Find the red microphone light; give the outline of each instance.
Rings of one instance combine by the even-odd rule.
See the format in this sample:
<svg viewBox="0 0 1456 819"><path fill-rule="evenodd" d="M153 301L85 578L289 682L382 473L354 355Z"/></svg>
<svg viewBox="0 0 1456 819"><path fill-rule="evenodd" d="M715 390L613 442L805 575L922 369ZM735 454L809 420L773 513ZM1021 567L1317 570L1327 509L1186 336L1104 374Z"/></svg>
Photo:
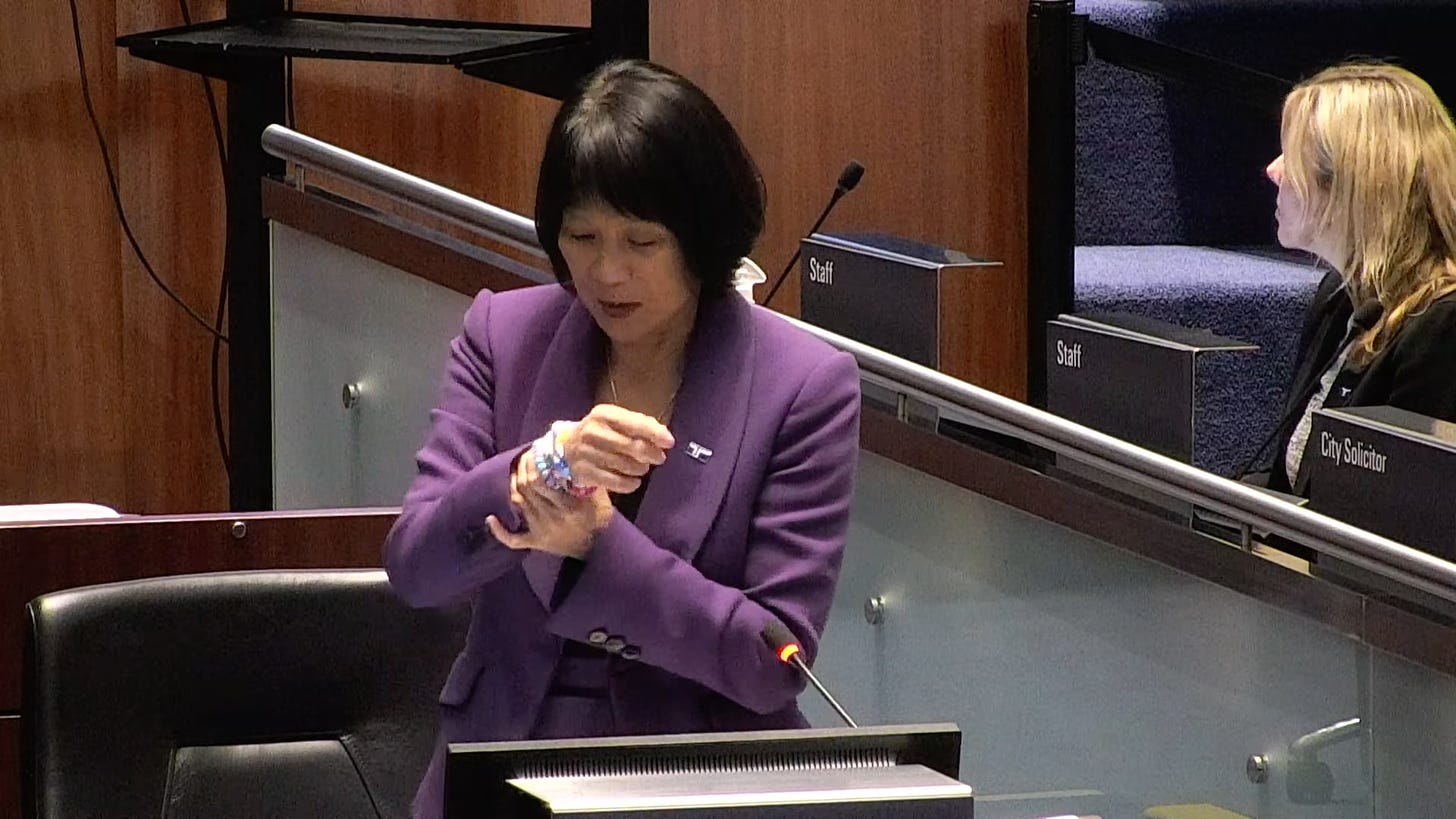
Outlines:
<svg viewBox="0 0 1456 819"><path fill-rule="evenodd" d="M815 676L803 659L801 645L795 640L793 634L777 620L770 620L761 632L761 636L781 661L796 668L812 685L848 726L857 727L855 722Z"/></svg>

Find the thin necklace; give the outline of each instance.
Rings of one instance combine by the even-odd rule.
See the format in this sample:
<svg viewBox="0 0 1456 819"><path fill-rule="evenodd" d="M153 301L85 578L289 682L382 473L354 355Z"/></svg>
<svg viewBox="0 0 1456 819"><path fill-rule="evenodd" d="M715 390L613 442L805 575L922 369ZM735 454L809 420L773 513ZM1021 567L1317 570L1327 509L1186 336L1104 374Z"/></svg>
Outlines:
<svg viewBox="0 0 1456 819"><path fill-rule="evenodd" d="M664 418L672 408L676 398L681 388L681 380L678 386L673 392L660 412L652 417L660 423L664 423ZM612 363L609 355L607 371L609 386L614 404L621 405L618 395L618 391L612 373Z"/></svg>

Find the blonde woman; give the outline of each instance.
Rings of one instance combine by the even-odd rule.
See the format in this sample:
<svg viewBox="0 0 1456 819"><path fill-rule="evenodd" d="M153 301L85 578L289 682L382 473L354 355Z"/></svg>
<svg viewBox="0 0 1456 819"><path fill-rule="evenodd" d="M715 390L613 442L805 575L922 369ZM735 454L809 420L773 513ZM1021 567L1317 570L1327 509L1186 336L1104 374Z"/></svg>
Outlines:
<svg viewBox="0 0 1456 819"><path fill-rule="evenodd" d="M1322 407L1388 405L1456 422L1456 124L1428 84L1405 69L1377 63L1334 66L1299 84L1284 101L1280 154L1265 171L1278 188L1276 214L1280 244L1315 253L1339 275L1323 289L1305 333L1302 365L1289 394L1269 486L1305 495L1311 459L1305 457L1312 412Z"/></svg>

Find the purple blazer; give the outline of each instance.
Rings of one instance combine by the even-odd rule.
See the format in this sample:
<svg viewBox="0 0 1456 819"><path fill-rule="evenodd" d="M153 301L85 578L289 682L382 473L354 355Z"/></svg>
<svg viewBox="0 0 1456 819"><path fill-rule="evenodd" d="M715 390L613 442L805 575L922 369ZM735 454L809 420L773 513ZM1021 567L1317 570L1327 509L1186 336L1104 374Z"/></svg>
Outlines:
<svg viewBox="0 0 1456 819"><path fill-rule="evenodd" d="M775 619L794 632L811 662L826 621L841 562L858 451L859 385L855 360L733 294L701 306L688 346L684 377L670 425L677 446L654 472L633 524L618 514L598 537L574 589L554 612L548 606L562 559L542 552L509 550L490 536L483 519L518 520L507 499L510 463L555 420L582 418L593 405L595 367L604 358L607 339L570 291L556 284L476 297L455 340L427 442L417 456L418 472L383 550L392 587L411 606L432 606L470 599L473 609L470 633L441 690L442 740L415 802L416 816L437 816L442 811L444 742L528 739L566 640L587 641L593 631L607 631L636 649L613 657L609 695L617 726L624 735L785 728L806 725L794 701L804 684L795 671L777 660L760 634Z"/></svg>

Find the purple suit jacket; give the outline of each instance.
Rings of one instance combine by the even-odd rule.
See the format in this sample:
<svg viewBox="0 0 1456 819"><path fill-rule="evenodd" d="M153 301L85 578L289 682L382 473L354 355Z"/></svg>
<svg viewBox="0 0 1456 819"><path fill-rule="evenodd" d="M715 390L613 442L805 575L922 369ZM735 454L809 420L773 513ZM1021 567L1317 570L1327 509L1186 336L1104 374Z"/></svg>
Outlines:
<svg viewBox="0 0 1456 819"><path fill-rule="evenodd" d="M443 742L527 739L535 723L566 639L586 642L595 629L617 635L641 652L633 661L614 656L610 695L617 726L624 735L799 727L805 724L794 700L804 683L794 670L778 661L760 634L776 619L794 632L811 662L826 621L841 561L858 450L859 382L854 360L733 294L702 305L688 348L684 377L670 426L677 445L654 473L633 524L618 514L598 537L574 589L554 612L548 606L562 559L541 552L508 550L487 533L485 516L516 520L507 498L510 464L553 420L582 418L593 405L595 365L604 358L606 339L569 289L550 285L476 297L456 338L427 442L418 454L418 472L384 548L384 563L395 590L411 606L435 606L469 598L474 608L468 638L440 694ZM438 816L443 793L439 749L416 799L416 815ZM712 454L696 459L685 454L692 443Z"/></svg>

